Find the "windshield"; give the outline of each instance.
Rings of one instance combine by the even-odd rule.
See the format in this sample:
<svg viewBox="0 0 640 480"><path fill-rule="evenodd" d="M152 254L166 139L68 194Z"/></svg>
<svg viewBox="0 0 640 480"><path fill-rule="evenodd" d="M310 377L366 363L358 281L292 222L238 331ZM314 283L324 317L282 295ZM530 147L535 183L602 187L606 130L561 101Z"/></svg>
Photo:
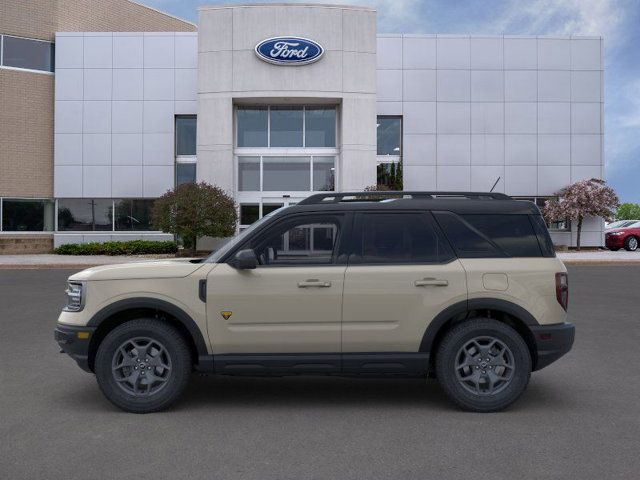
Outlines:
<svg viewBox="0 0 640 480"><path fill-rule="evenodd" d="M238 235L232 238L209 256L205 261L208 263L216 263L230 251L243 242L245 238L251 234L255 230L259 228L277 213L281 212L288 207L284 207L274 211L264 216L260 219L244 230Z"/></svg>
<svg viewBox="0 0 640 480"><path fill-rule="evenodd" d="M606 226L606 229L624 228L630 226L631 226L639 222L635 220L624 220L620 221L616 221L611 223Z"/></svg>

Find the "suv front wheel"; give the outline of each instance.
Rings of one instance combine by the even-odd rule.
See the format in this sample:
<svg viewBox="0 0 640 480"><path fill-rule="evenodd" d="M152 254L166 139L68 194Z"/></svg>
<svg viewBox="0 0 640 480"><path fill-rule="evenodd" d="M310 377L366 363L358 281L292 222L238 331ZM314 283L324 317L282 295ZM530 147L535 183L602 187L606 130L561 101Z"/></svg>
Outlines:
<svg viewBox="0 0 640 480"><path fill-rule="evenodd" d="M478 318L463 322L447 332L437 351L436 362L436 372L438 380L448 397L465 410L480 412L500 411L516 401L525 389L529 381L532 365L530 351L522 338L512 327L492 319Z"/></svg>
<svg viewBox="0 0 640 480"><path fill-rule="evenodd" d="M106 336L99 346L95 361L95 373L100 388L109 401L125 411L136 413L149 413L165 409L178 398L188 383L192 367L189 349L182 335L170 325L156 319L135 319L118 326Z"/></svg>

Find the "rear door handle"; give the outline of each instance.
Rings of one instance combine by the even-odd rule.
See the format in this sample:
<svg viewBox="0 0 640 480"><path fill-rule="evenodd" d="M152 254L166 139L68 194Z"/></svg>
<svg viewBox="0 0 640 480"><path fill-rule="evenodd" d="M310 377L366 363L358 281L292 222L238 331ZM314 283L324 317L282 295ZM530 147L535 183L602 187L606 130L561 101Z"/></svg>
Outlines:
<svg viewBox="0 0 640 480"><path fill-rule="evenodd" d="M297 284L299 288L306 288L315 287L324 288L331 287L331 282L327 282L318 280L316 279L309 279L309 280L298 282L298 284Z"/></svg>
<svg viewBox="0 0 640 480"><path fill-rule="evenodd" d="M449 282L447 280L432 278L423 278L425 279L415 281L414 284L416 287L437 286L442 286L440 287L448 286Z"/></svg>

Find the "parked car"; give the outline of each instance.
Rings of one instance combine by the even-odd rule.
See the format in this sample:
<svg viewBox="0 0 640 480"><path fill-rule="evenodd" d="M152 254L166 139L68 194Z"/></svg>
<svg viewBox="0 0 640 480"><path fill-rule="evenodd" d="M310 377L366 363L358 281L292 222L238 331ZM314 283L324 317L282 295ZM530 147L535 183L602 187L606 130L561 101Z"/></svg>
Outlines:
<svg viewBox="0 0 640 480"><path fill-rule="evenodd" d="M623 228L631 225L635 223L639 223L640 221L638 220L620 220L618 221L613 221L615 222L605 224L605 230L609 230L619 228Z"/></svg>
<svg viewBox="0 0 640 480"><path fill-rule="evenodd" d="M607 248L613 251L617 251L621 248L624 248L629 251L637 251L640 240L640 221L636 221L625 227L612 229L605 232L605 244Z"/></svg>
<svg viewBox="0 0 640 480"><path fill-rule="evenodd" d="M510 405L525 391L531 372L545 367L572 349L575 326L567 322L568 272L557 256L537 205L496 193L362 192L319 194L265 216L203 261L183 259L89 268L68 278L67 303L54 330L57 342L84 370L95 373L101 391L113 404L129 412L145 413L161 410L173 403L185 388L192 370L219 375L330 375L376 377L436 377L450 399L464 409L481 412L498 411Z"/></svg>

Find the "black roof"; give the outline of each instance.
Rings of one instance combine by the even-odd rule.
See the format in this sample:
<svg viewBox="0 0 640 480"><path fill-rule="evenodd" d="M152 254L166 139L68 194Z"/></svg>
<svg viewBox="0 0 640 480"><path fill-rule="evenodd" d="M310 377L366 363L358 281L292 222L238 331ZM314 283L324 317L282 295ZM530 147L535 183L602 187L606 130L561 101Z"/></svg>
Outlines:
<svg viewBox="0 0 640 480"><path fill-rule="evenodd" d="M478 192L404 192L384 191L382 192L335 192L313 195L287 209L287 213L298 212L325 211L379 211L414 210L449 211L460 214L541 214L538 208L533 202L522 200L515 200L505 194Z"/></svg>

